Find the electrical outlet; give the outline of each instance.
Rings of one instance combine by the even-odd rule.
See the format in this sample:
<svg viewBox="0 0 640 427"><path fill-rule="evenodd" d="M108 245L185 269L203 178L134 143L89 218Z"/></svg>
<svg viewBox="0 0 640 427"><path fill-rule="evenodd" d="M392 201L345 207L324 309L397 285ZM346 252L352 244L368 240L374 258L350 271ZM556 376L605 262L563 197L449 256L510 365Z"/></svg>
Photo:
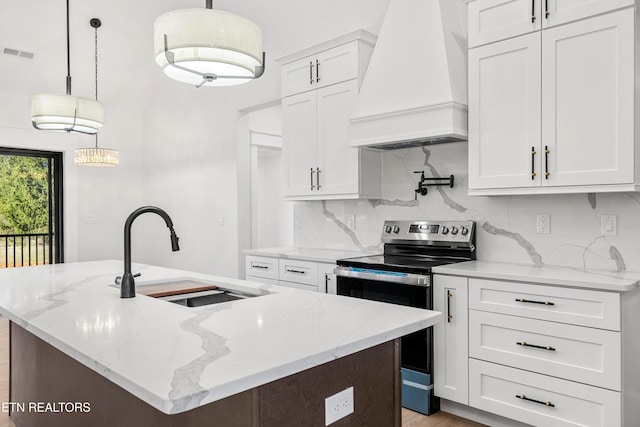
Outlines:
<svg viewBox="0 0 640 427"><path fill-rule="evenodd" d="M606 236L617 236L617 215L600 215L601 223L601 235Z"/></svg>
<svg viewBox="0 0 640 427"><path fill-rule="evenodd" d="M540 234L549 234L550 232L550 215L548 214L538 214L537 217L537 233Z"/></svg>
<svg viewBox="0 0 640 427"><path fill-rule="evenodd" d="M328 426L340 419L341 419L354 412L354 390L352 386L325 399L325 426Z"/></svg>
<svg viewBox="0 0 640 427"><path fill-rule="evenodd" d="M356 227L355 216L354 214L351 214L347 216L347 225L348 229L355 230Z"/></svg>

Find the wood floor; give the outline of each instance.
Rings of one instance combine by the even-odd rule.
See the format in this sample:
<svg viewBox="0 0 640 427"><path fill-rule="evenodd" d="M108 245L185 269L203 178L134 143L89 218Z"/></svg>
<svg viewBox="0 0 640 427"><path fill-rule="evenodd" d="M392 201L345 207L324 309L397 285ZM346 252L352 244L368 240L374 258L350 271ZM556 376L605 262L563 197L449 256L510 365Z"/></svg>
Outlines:
<svg viewBox="0 0 640 427"><path fill-rule="evenodd" d="M453 415L442 412L437 413L428 417L422 415L403 408L402 413L402 427L477 427L482 425ZM7 319L0 316L0 403L9 401L8 394L9 362L9 323ZM0 411L0 427L15 427L13 423L7 414Z"/></svg>

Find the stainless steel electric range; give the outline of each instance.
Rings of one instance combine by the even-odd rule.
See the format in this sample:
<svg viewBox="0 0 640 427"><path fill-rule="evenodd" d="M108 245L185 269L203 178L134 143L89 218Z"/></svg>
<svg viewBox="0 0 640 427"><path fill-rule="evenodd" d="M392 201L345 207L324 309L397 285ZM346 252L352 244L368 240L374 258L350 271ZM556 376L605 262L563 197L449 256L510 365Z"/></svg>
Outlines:
<svg viewBox="0 0 640 427"><path fill-rule="evenodd" d="M335 272L337 279L337 294L342 295L426 309L433 308L432 281L432 267L475 259L475 223L471 221L427 221L385 221L382 232L383 254L338 260ZM439 410L439 401L433 394L433 333L431 327L402 338L402 406L426 414L430 414Z"/></svg>

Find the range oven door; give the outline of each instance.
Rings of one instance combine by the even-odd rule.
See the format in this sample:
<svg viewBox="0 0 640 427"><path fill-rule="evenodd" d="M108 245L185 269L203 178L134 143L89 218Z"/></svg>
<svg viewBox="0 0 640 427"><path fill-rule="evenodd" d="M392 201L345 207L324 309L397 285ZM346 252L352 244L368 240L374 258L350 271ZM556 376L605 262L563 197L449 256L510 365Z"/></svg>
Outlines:
<svg viewBox="0 0 640 427"><path fill-rule="evenodd" d="M424 275L366 270L342 266L338 266L334 271L337 277L337 294L346 296L426 309L431 309L433 300L430 275ZM433 333L432 328L427 328L405 336L401 337L402 391L402 406L427 415L436 412L439 408L439 401L433 394L433 383L432 379L433 365Z"/></svg>
<svg viewBox="0 0 640 427"><path fill-rule="evenodd" d="M427 275L388 273L379 272L375 273L356 271L348 267L337 267L335 271L337 278L337 294L347 296L419 308L432 309L432 289L430 285L431 277ZM402 366L426 374L432 374L432 327L402 337Z"/></svg>

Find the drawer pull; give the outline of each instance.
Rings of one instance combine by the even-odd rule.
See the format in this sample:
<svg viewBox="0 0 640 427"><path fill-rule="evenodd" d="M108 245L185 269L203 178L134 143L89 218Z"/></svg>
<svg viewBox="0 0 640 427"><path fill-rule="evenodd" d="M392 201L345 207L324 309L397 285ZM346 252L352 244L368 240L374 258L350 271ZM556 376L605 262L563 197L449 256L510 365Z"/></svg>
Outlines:
<svg viewBox="0 0 640 427"><path fill-rule="evenodd" d="M544 346L529 344L527 342L523 341L521 342L516 342L516 344L525 347L530 347L547 350L550 351L556 351L556 349L554 347L550 346Z"/></svg>
<svg viewBox="0 0 640 427"><path fill-rule="evenodd" d="M447 322L450 323L452 318L453 318L453 315L450 314L451 310L450 307L450 303L451 299L453 296L449 290L447 290Z"/></svg>
<svg viewBox="0 0 640 427"><path fill-rule="evenodd" d="M305 271L299 270L290 269L286 269L287 272L301 274L305 274Z"/></svg>
<svg viewBox="0 0 640 427"><path fill-rule="evenodd" d="M555 405L549 401L546 401L546 402L533 399L527 397L523 394L521 395L516 395L516 397L522 400L524 400L536 403L550 407L555 407Z"/></svg>
<svg viewBox="0 0 640 427"><path fill-rule="evenodd" d="M529 300L522 298L516 298L515 301L517 302L528 303L532 303L537 304L554 306L556 304L555 303L548 301L541 301Z"/></svg>
<svg viewBox="0 0 640 427"><path fill-rule="evenodd" d="M269 267L267 266L257 265L253 265L252 268L261 269L269 269Z"/></svg>

